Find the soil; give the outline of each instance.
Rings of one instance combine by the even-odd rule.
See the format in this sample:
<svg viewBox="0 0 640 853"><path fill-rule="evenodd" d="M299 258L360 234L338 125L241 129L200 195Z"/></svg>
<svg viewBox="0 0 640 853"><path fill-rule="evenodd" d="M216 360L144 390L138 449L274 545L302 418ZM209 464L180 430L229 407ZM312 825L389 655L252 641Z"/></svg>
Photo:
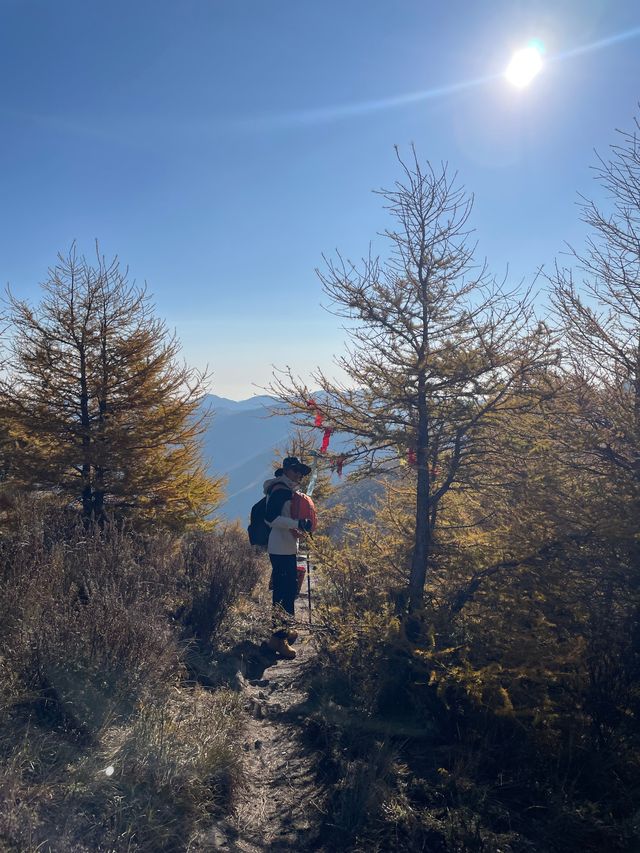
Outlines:
<svg viewBox="0 0 640 853"><path fill-rule="evenodd" d="M204 849L250 853L261 851L324 851L323 836L325 790L317 780L317 769L322 756L308 745L305 738L306 713L305 674L313 665L314 654L306 598L299 597L296 603L296 628L300 635L294 644L296 659L286 660L263 648L246 657L245 677L240 678L240 685L245 701L246 722L242 745L245 755L245 784L239 793L233 816L213 831Z"/></svg>

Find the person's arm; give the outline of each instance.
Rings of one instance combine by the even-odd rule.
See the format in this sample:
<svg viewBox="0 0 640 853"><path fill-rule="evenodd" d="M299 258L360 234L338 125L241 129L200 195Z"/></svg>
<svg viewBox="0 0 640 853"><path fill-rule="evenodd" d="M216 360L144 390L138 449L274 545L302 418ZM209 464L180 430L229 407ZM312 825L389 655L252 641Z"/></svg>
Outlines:
<svg viewBox="0 0 640 853"><path fill-rule="evenodd" d="M274 528L286 529L293 530L298 528L298 521L285 514L286 510L285 507L286 503L291 501L292 493L290 489L286 488L275 488L268 497L264 520Z"/></svg>

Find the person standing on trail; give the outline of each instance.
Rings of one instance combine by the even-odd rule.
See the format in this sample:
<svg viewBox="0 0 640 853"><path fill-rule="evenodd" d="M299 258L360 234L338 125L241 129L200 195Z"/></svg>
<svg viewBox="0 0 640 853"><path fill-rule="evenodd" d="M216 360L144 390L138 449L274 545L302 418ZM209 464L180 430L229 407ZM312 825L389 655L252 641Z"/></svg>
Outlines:
<svg viewBox="0 0 640 853"><path fill-rule="evenodd" d="M288 658L295 658L296 654L289 644L297 638L297 632L290 626L294 615L294 604L297 593L297 563L298 541L302 534L312 530L311 520L292 518L292 501L294 493L299 490L301 480L311 472L311 468L293 456L284 459L281 467L274 472L274 478L264 481L264 492L267 498L264 520L271 529L267 548L272 568L273 598L273 634L268 644L271 649Z"/></svg>

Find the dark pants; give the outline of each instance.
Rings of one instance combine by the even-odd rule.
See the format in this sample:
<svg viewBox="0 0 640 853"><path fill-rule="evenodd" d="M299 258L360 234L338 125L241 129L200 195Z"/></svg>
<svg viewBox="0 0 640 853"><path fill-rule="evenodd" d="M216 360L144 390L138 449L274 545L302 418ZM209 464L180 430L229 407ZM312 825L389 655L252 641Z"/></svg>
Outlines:
<svg viewBox="0 0 640 853"><path fill-rule="evenodd" d="M296 555L283 555L269 554L272 567L273 597L273 607L280 607L293 617L294 614L294 604L297 593L297 575L296 568L297 562Z"/></svg>

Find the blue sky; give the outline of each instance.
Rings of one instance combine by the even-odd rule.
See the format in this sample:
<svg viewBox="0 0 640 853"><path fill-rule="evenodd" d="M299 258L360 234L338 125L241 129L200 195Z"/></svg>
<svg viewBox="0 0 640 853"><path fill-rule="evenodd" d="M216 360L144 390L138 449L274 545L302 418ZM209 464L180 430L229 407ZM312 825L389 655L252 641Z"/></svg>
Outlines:
<svg viewBox="0 0 640 853"><path fill-rule="evenodd" d="M212 392L240 400L269 379L272 364L289 364L303 373L316 364L329 368L344 339L337 320L321 308L322 293L313 269L337 248L353 259L365 254L370 241L385 253L376 235L388 222L373 189L391 185L398 175L393 146L415 144L421 160L447 161L476 200L473 217L479 252L499 276L509 264L511 284L531 282L538 266L551 264L566 240L578 244L584 235L576 205L578 191L598 197L589 168L615 139L615 128L630 129L640 101L640 4L635 0L377 0L109 0L0 0L0 280L34 301L47 268L74 239L89 254L97 237L106 256L118 254L138 281L147 281L159 314L177 331L188 362L213 369ZM512 89L500 76L511 54L534 37L546 46L545 71L525 90Z"/></svg>

